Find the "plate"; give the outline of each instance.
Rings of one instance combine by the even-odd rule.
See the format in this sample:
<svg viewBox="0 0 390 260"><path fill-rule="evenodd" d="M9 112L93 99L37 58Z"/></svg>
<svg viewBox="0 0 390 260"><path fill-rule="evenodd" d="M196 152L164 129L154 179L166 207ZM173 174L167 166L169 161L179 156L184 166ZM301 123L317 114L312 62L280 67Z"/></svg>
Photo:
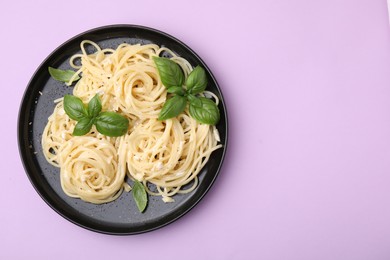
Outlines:
<svg viewBox="0 0 390 260"><path fill-rule="evenodd" d="M227 146L227 114L224 100L218 84L211 71L198 55L186 45L177 39L163 32L150 28L134 25L111 25L93 29L80 34L68 40L52 52L41 64L32 77L25 91L20 108L18 122L18 140L20 155L27 175L37 192L48 205L60 215L73 223L89 230L107 234L126 235L136 234L154 230L173 222L191 210L202 199L212 186L221 169ZM208 89L217 95L221 101L219 105L221 119L217 126L223 148L213 152L209 160L199 175L199 183L196 189L188 194L175 195L173 203L164 203L160 197L150 196L147 209L143 213L139 212L132 197L131 192L122 194L119 198L112 202L99 205L88 203L78 199L68 197L61 189L59 174L59 169L46 162L41 146L41 137L48 118L54 108L54 100L72 92L72 88L52 79L47 71L49 66L64 69L69 69L69 58L74 54L80 52L80 42L87 39L97 42L102 48L115 48L121 43L126 42L132 44L139 43L143 44L152 43L170 48L178 55L185 58L193 65L199 65L206 69L209 80Z"/></svg>

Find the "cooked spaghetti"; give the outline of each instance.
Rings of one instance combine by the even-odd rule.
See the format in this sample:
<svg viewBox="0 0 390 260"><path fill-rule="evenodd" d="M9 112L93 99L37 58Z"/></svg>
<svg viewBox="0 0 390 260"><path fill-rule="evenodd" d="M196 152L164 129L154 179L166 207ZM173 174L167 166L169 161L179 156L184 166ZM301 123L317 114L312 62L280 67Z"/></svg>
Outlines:
<svg viewBox="0 0 390 260"><path fill-rule="evenodd" d="M128 118L130 125L126 134L119 137L108 137L99 133L94 125L89 133L84 136L72 136L76 122L68 117L64 110L62 98L55 101L57 104L44 130L42 138L43 152L48 162L60 169L62 188L67 195L93 203L103 203L113 201L125 190L130 190L127 179L140 181L150 195L162 196L163 202L172 202L176 193L188 193L198 185L198 175L213 151L221 147L218 131L215 126L200 124L190 116L187 109L177 117L163 121L157 119L168 94L162 83L152 57L166 54L181 67L186 78L193 69L189 62L178 56L170 50L153 44L139 45L121 44L115 49L102 49L93 41L82 41L81 46L81 53L71 57L70 64L81 78L74 87L73 94L87 103L98 93L104 110L114 111ZM212 93L206 91L204 94L218 102L218 98ZM94 47L94 52L87 52L88 47Z"/></svg>

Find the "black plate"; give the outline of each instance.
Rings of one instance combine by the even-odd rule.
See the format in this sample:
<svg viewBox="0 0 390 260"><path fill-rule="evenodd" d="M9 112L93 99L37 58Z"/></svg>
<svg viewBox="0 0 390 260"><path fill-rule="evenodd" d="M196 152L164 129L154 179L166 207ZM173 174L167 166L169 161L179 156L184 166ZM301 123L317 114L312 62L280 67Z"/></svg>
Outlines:
<svg viewBox="0 0 390 260"><path fill-rule="evenodd" d="M226 109L220 88L211 72L199 56L183 43L168 34L146 27L130 25L112 25L93 29L78 35L69 40L60 46L43 61L28 84L20 107L18 123L18 134L19 150L27 175L38 193L49 206L66 219L80 226L93 231L109 234L120 234L124 235L141 233L159 228L173 222L193 208L204 196L213 184L221 168L227 146L227 118ZM199 65L204 67L208 73L209 81L208 89L216 94L221 100L219 107L221 114L221 119L217 127L219 131L223 148L214 152L200 174L198 187L193 192L183 195L175 195L175 203L163 203L160 197L149 196L149 204L144 213L139 213L130 193L124 193L115 201L100 205L96 205L66 196L61 188L58 168L52 166L45 160L41 147L41 137L49 115L53 112L54 106L53 100L72 92L72 88L53 80L48 73L47 67L51 66L56 68L69 69L69 58L74 54L80 51L80 42L87 39L94 41L103 48L107 47L114 48L121 43L126 42L132 44L139 43L143 44L154 43L160 46L166 46L182 57L186 58L192 65Z"/></svg>

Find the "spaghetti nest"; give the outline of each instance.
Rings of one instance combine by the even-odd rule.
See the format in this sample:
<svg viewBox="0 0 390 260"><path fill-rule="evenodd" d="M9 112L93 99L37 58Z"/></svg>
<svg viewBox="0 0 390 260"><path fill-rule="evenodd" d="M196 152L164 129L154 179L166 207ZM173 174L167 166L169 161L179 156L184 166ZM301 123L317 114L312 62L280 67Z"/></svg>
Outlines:
<svg viewBox="0 0 390 260"><path fill-rule="evenodd" d="M94 125L88 135L77 137L72 135L76 122L68 117L64 110L62 98L55 101L57 104L43 132L42 143L44 154L48 162L60 169L62 188L67 195L93 203L103 203L113 201L125 190L130 190L127 180L139 180L150 195L161 196L164 202L172 202L174 194L191 192L197 185L199 173L213 151L221 147L218 132L215 126L201 124L189 116L188 109L177 117L163 121L158 120L158 115L167 98L167 92L162 83L152 58L167 53L182 69L186 78L193 69L189 62L178 56L170 50L153 44L139 45L121 44L115 49L102 49L93 41L84 41L80 44L82 52L71 57L70 64L77 71L74 77L80 74L81 78L74 87L73 94L81 99L84 103L88 103L97 93L100 97L103 109L117 112L128 118L130 123L127 133L120 137L108 137L98 133ZM218 103L218 98L210 92L205 93L211 97ZM87 48L94 48L93 52L87 52Z"/></svg>

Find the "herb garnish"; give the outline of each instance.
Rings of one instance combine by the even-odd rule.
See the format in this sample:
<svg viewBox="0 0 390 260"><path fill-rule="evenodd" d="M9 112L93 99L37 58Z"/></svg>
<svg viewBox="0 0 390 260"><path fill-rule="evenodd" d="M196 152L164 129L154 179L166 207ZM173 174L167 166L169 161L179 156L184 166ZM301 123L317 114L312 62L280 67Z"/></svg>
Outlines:
<svg viewBox="0 0 390 260"><path fill-rule="evenodd" d="M48 70L50 75L56 80L62 82L68 83L72 78L75 74L77 72L70 70L66 70L56 69L52 67L49 67ZM76 75L72 82L69 83L71 83L80 79L79 75Z"/></svg>
<svg viewBox="0 0 390 260"><path fill-rule="evenodd" d="M163 85L167 88L167 92L173 95L169 98L168 98L160 112L158 119L160 120L164 120L175 117L184 111L189 102L189 113L194 119L201 123L212 125L217 124L220 118L219 110L215 102L207 98L201 96L197 96L197 94L201 94L205 89L207 85L207 78L205 70L202 67L198 66L189 74L186 80L184 79L184 75L178 64L168 58L158 57L152 57L157 67Z"/></svg>
<svg viewBox="0 0 390 260"><path fill-rule="evenodd" d="M147 198L147 194L145 190L144 185L140 182L136 180L135 179L132 189L133 197L140 212L142 212L145 210L147 203L148 199Z"/></svg>
<svg viewBox="0 0 390 260"><path fill-rule="evenodd" d="M73 135L77 136L81 136L87 134L91 129L94 124L96 127L97 131L106 136L115 137L123 135L128 131L129 122L127 118L117 113L106 111L101 113L102 106L98 93L90 101L86 108L81 99L75 96L71 95L64 95L64 109L67 115L72 119L78 121L73 131Z"/></svg>

